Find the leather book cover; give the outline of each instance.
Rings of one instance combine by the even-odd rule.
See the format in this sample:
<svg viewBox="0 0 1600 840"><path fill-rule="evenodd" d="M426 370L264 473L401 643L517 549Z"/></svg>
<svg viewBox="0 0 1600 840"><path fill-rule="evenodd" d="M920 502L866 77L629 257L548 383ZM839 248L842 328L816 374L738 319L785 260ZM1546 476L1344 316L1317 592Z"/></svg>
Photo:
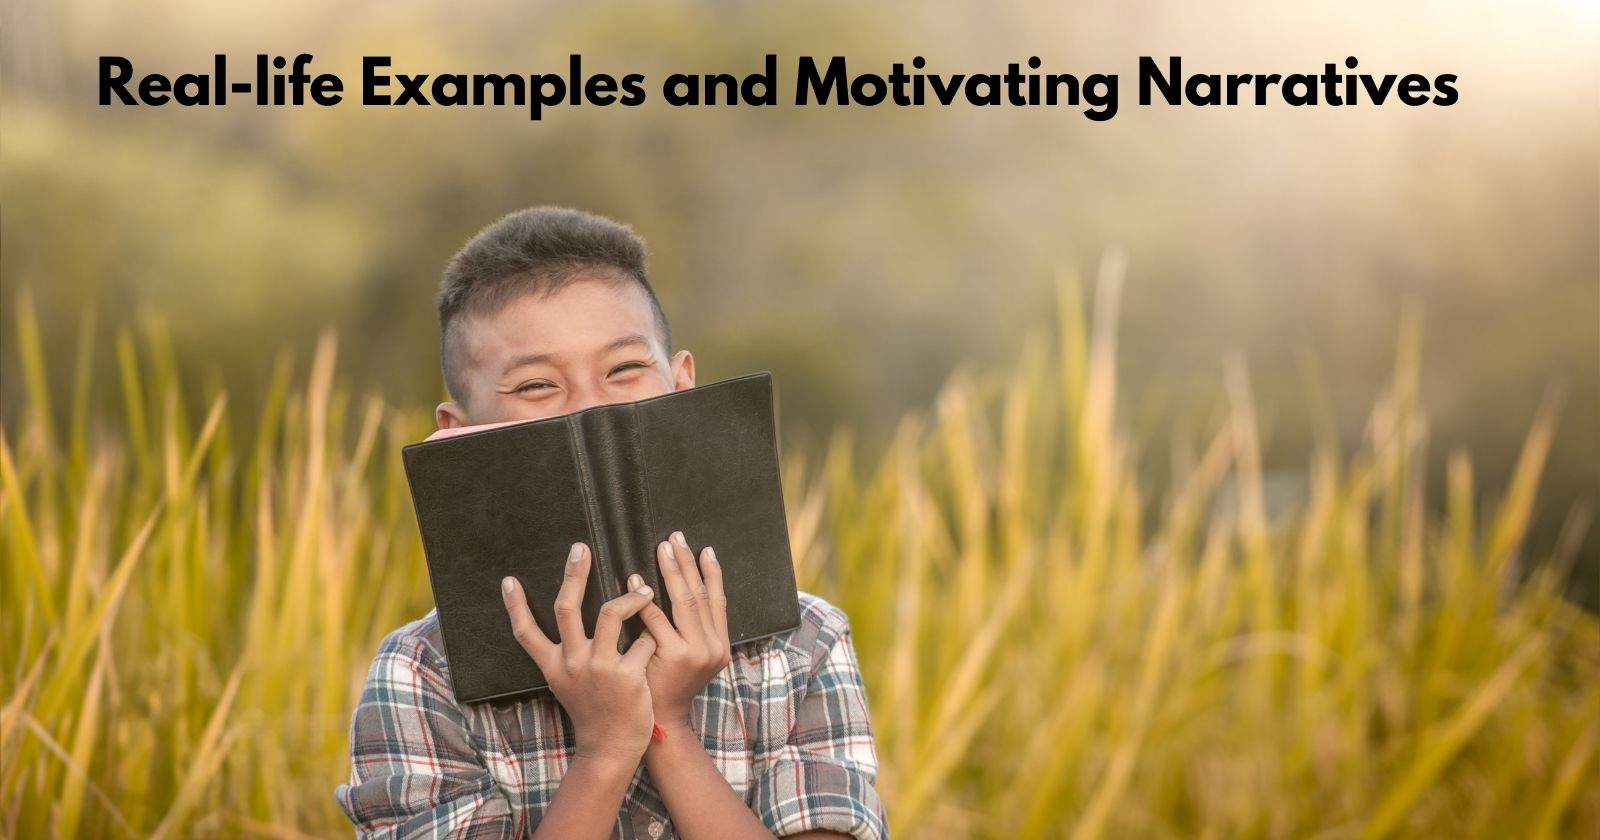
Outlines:
<svg viewBox="0 0 1600 840"><path fill-rule="evenodd" d="M587 633L592 633L600 604L624 591L628 575L639 572L654 589L657 603L671 615L666 589L661 584L653 549L674 530L682 530L694 552L713 545L723 568L731 642L736 645L795 628L800 620L781 484L770 372L760 372L633 402L598 406L558 417L499 426L405 446L402 456L418 521L455 697L464 703L509 698L548 688L542 673L513 638L498 584L507 574L520 579L536 621L552 639L557 638L553 607L568 549L575 541L589 544L593 559L582 612ZM621 646L629 645L644 626L636 617L624 627Z"/></svg>

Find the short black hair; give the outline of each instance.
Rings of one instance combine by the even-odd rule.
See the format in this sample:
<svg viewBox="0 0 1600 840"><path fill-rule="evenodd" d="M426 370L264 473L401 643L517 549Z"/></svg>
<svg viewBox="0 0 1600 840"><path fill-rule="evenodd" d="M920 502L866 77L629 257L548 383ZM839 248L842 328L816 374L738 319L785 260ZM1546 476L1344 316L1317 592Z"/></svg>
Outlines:
<svg viewBox="0 0 1600 840"><path fill-rule="evenodd" d="M456 402L464 402L467 391L457 372L460 323L467 316L495 313L515 298L527 293L551 294L583 276L619 283L637 283L648 296L664 351L671 355L670 325L645 272L646 242L626 225L598 215L566 207L537 206L510 213L480 230L453 256L445 268L438 293L441 366L447 391Z"/></svg>

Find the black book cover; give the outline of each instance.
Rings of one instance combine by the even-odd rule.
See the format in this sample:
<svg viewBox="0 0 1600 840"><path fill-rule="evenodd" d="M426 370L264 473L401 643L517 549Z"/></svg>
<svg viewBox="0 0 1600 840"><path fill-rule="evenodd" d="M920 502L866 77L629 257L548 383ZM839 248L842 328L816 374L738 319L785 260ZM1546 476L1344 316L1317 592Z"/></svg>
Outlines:
<svg viewBox="0 0 1600 840"><path fill-rule="evenodd" d="M696 557L706 545L714 547L723 570L731 641L735 645L798 627L798 605L781 484L770 372L761 372L628 403L597 406L558 417L485 429L405 446L402 455L420 530L455 696L461 703L500 699L548 689L544 675L514 639L499 585L507 574L520 580L537 623L553 639L557 638L553 606L571 543L588 543L593 559L583 605L584 628L591 636L600 604L624 592L628 576L638 572L653 589L657 603L671 615L667 592L659 578L654 547L676 529L683 531ZM636 616L624 625L621 644L625 649L644 627Z"/></svg>

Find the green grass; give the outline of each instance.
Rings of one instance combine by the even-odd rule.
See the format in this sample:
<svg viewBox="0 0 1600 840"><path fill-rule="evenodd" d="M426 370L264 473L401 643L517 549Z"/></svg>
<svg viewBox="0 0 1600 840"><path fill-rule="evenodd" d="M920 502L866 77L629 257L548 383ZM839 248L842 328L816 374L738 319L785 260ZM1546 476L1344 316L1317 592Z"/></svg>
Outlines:
<svg viewBox="0 0 1600 840"><path fill-rule="evenodd" d="M844 430L820 461L788 456L785 479L800 583L848 610L868 687L891 820L897 836L1041 838L1564 837L1600 821L1600 623L1559 597L1564 561L1585 525L1580 509L1556 557L1527 557L1521 546L1555 418L1552 404L1530 431L1514 481L1488 497L1475 486L1467 456L1451 457L1441 515L1424 498L1426 427L1417 399L1415 330L1403 333L1393 389L1380 397L1361 446L1343 453L1332 439L1307 456L1304 502L1269 515L1247 371L1237 360L1226 367L1229 413L1192 452L1175 445L1172 487L1140 488L1136 450L1116 418L1116 275L1110 272L1087 315L1075 286L1064 284L1056 330L1035 337L1005 375L954 375L929 412L906 417L888 450L861 463ZM236 439L225 393L212 389L192 414L159 327L117 332L121 404L95 406L87 322L65 414L50 405L37 327L26 298L13 307L26 407L0 441L0 537L4 550L0 659L0 830L8 837L346 834L330 790L347 775L347 720L379 638L429 608L428 588L397 449L428 432L428 416L352 395L336 378L334 340L319 344L303 382L282 357L252 439ZM120 413L97 426L97 409Z"/></svg>

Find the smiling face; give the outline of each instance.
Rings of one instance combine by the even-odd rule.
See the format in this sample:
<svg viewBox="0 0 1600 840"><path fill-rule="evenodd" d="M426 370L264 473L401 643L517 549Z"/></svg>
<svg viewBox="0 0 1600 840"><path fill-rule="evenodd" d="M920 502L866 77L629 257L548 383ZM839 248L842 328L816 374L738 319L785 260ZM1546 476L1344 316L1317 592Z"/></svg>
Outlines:
<svg viewBox="0 0 1600 840"><path fill-rule="evenodd" d="M440 428L552 417L599 405L627 402L694 387L693 359L689 351L680 351L669 359L653 318L653 311L645 291L635 283L615 281L603 275L590 274L548 293L521 293L493 314L465 316L458 335L460 367L458 374L465 391L460 402L441 403L435 413Z"/></svg>

